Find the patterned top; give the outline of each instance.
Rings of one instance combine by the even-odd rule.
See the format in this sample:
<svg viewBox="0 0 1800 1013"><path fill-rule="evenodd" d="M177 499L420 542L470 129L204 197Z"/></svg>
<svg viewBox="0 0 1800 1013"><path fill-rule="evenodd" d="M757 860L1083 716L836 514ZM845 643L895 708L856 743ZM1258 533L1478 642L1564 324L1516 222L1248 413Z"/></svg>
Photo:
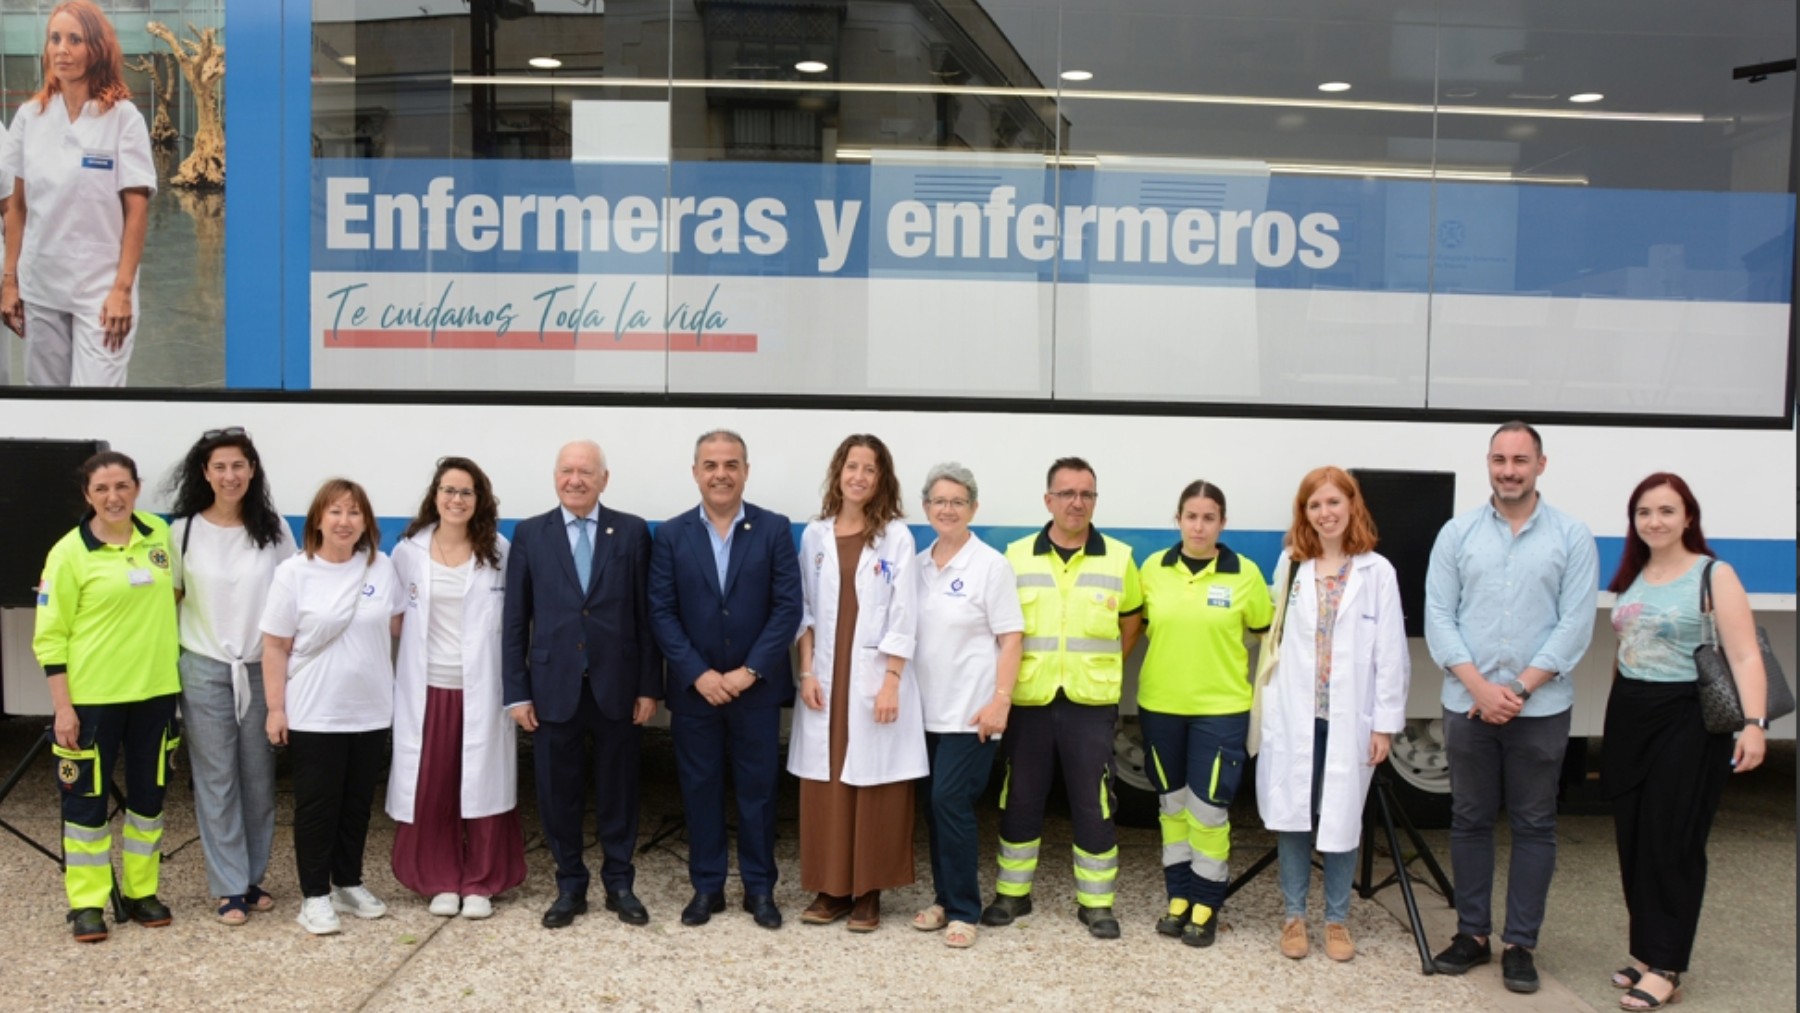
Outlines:
<svg viewBox="0 0 1800 1013"><path fill-rule="evenodd" d="M1667 683L1696 681L1696 670L1693 653L1703 640L1699 578L1707 560L1702 556L1680 577L1661 585L1650 584L1640 575L1617 599L1612 614L1612 623L1619 640L1617 659L1621 676L1644 681Z"/></svg>
<svg viewBox="0 0 1800 1013"><path fill-rule="evenodd" d="M1315 651L1317 659L1315 697L1315 718L1329 720L1329 688L1332 659L1332 642L1336 619L1346 584L1351 561L1347 559L1334 575L1319 571L1316 580L1318 591L1318 615L1315 636Z"/></svg>

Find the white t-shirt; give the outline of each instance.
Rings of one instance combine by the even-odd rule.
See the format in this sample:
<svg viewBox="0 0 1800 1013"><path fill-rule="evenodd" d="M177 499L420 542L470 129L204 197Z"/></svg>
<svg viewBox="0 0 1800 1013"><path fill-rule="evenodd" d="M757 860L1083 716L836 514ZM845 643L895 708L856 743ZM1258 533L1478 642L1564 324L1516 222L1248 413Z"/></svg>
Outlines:
<svg viewBox="0 0 1800 1013"><path fill-rule="evenodd" d="M280 524L277 542L258 551L244 526L221 527L196 514L190 526L187 518L176 518L171 525L171 541L179 547L185 538L185 550L173 554L173 585L184 592L179 614L180 643L184 649L221 662L260 663L262 654L261 620L267 593L277 566L299 551L287 523Z"/></svg>
<svg viewBox="0 0 1800 1013"><path fill-rule="evenodd" d="M147 131L141 112L129 101L117 102L103 114L92 101L71 122L63 97L55 94L42 110L34 99L21 104L0 146L0 173L25 180L27 217L18 269L21 296L26 303L67 313L98 313L116 277L123 244L124 214L119 194L125 189L144 188L154 194L157 178Z"/></svg>
<svg viewBox="0 0 1800 1013"><path fill-rule="evenodd" d="M448 689L462 689L462 625L465 598L470 577L474 570L474 559L473 554L462 566L453 567L431 560L431 601L427 623L427 682L429 686Z"/></svg>
<svg viewBox="0 0 1800 1013"><path fill-rule="evenodd" d="M1024 624L1013 570L1002 554L971 534L968 541L942 570L932 561L930 547L917 556L919 603L915 653L911 662L917 675L924 711L925 731L939 733L973 733L972 718L995 696L999 634L1023 632Z"/></svg>
<svg viewBox="0 0 1800 1013"><path fill-rule="evenodd" d="M390 618L404 609L405 598L389 556L378 553L372 566L361 552L345 563L331 563L317 556L294 555L277 567L259 627L267 634L294 639L286 691L286 709L289 729L311 732L356 732L387 728L392 724L394 680Z"/></svg>

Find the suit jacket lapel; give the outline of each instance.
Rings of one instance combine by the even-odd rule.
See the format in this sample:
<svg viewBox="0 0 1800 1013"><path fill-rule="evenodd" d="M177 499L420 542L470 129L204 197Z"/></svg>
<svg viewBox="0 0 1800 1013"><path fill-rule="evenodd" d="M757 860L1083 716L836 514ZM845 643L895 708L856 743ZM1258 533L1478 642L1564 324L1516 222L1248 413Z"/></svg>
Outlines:
<svg viewBox="0 0 1800 1013"><path fill-rule="evenodd" d="M745 515L732 534L732 542L729 550L727 576L724 591L724 598L729 599L750 549L752 522L759 511L745 503Z"/></svg>
<svg viewBox="0 0 1800 1013"><path fill-rule="evenodd" d="M575 567L569 539L569 526L564 522L562 508L557 508L546 516L546 526L550 529L549 533L552 551L559 561L558 566L570 585L581 592L580 582Z"/></svg>
<svg viewBox="0 0 1800 1013"><path fill-rule="evenodd" d="M682 537L709 589L717 596L720 592L716 572L716 567L710 544L709 521L693 512L682 517Z"/></svg>
<svg viewBox="0 0 1800 1013"><path fill-rule="evenodd" d="M602 570L611 556L611 543L614 524L609 512L603 505L599 507L595 529L592 533L593 541L593 557L591 571L591 583L585 594L590 596L601 586ZM571 556L571 570L573 565Z"/></svg>

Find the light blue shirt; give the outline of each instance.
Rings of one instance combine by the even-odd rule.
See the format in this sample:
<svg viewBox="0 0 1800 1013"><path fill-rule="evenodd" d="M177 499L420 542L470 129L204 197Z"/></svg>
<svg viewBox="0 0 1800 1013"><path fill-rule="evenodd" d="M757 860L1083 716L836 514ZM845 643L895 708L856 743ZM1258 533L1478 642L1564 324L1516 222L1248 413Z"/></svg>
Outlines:
<svg viewBox="0 0 1800 1013"><path fill-rule="evenodd" d="M575 553L581 528L573 524L578 518L565 507L559 507L572 558ZM581 519L585 521L591 544L597 544L599 506L597 502L595 507Z"/></svg>
<svg viewBox="0 0 1800 1013"><path fill-rule="evenodd" d="M707 533L712 549L720 591L724 592L729 568L730 552L733 537L746 516L744 505L741 501L725 537L721 538L716 528L706 513L704 506L699 509L699 517Z"/></svg>
<svg viewBox="0 0 1800 1013"><path fill-rule="evenodd" d="M1594 538L1585 524L1547 505L1541 495L1531 516L1515 536L1507 519L1489 502L1449 521L1440 532L1433 549L1426 584L1426 639L1433 660L1447 671L1441 701L1446 710L1464 714L1474 705L1470 692L1448 669L1463 662L1473 664L1489 682L1506 685L1531 666L1556 675L1532 693L1520 716L1535 717L1561 713L1572 707L1573 689L1569 674L1590 645L1596 614L1598 559Z"/></svg>

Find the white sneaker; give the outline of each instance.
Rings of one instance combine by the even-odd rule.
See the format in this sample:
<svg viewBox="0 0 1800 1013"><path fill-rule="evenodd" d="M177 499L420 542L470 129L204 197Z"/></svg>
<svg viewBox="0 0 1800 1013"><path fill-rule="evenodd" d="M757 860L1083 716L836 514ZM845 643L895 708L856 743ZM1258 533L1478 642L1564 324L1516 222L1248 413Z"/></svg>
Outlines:
<svg viewBox="0 0 1800 1013"><path fill-rule="evenodd" d="M335 887L330 897L330 904L336 911L351 914L362 919L379 919L387 913L386 905L360 884L352 887Z"/></svg>
<svg viewBox="0 0 1800 1013"><path fill-rule="evenodd" d="M446 892L432 896L428 909L430 914L441 917L453 917L459 913L460 899L456 893Z"/></svg>
<svg viewBox="0 0 1800 1013"><path fill-rule="evenodd" d="M315 935L326 935L340 933L342 924L333 908L332 899L327 896L306 897L296 920L308 932Z"/></svg>
<svg viewBox="0 0 1800 1013"><path fill-rule="evenodd" d="M468 919L485 919L492 915L493 909L488 896L471 895L461 899L461 917Z"/></svg>

